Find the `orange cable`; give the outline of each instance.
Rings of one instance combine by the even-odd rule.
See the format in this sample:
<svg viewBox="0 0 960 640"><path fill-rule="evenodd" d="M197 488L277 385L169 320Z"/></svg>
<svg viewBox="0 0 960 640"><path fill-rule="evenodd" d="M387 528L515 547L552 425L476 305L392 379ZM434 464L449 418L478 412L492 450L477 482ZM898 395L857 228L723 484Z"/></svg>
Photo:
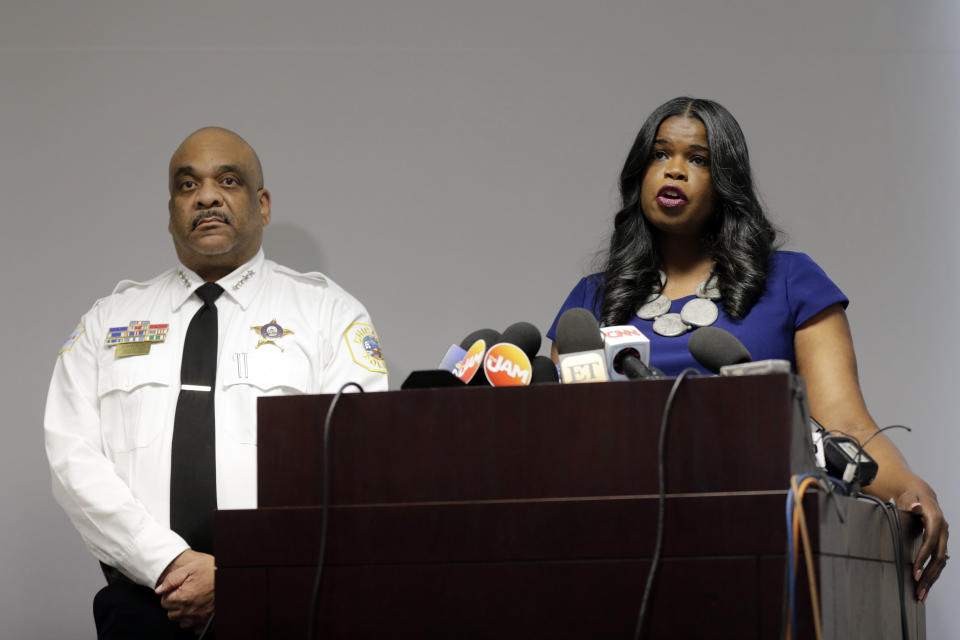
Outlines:
<svg viewBox="0 0 960 640"><path fill-rule="evenodd" d="M802 508L802 501L806 491L809 486L816 483L816 478L805 478L797 488L796 477L792 477L791 484L795 495L794 510L794 539L795 549L797 545L797 528L803 542L805 559L814 621L814 629L817 640L822 640L822 623L814 568L812 548L804 512ZM795 551L794 559L796 567L797 556ZM794 570L794 576L798 575Z"/></svg>
<svg viewBox="0 0 960 640"><path fill-rule="evenodd" d="M791 477L791 490L794 497L794 501L792 523L792 531L791 540L793 545L792 562L792 572L796 580L799 549L798 523L796 515L797 513L797 494L796 475ZM787 614L785 640L791 640L792 636L792 625L794 601L791 599L789 603Z"/></svg>

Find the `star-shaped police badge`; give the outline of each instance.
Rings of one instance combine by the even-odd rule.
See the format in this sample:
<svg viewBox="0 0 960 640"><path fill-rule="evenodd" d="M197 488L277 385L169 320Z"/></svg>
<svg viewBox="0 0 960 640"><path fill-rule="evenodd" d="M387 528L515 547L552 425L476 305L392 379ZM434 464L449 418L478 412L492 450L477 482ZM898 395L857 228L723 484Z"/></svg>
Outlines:
<svg viewBox="0 0 960 640"><path fill-rule="evenodd" d="M268 323L261 326L251 326L252 330L258 333L259 339L255 349L265 344L271 344L277 347L284 352L284 347L275 341L283 337L294 333L292 330L282 328L274 318Z"/></svg>

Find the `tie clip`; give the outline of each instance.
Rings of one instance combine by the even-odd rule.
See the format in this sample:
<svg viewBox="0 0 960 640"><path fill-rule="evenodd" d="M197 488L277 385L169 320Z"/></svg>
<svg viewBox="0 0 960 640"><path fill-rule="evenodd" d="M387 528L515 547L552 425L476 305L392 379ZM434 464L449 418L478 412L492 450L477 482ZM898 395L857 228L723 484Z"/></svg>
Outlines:
<svg viewBox="0 0 960 640"><path fill-rule="evenodd" d="M212 387L205 385L181 384L181 390L188 391L195 391L210 392Z"/></svg>

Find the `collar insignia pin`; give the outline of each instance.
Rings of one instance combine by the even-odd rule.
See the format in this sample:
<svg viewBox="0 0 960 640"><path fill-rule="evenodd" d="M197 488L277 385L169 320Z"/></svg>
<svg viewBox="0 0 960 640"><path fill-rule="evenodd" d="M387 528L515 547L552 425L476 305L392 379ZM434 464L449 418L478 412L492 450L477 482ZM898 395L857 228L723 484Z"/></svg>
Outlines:
<svg viewBox="0 0 960 640"><path fill-rule="evenodd" d="M250 279L254 276L256 272L252 269L248 269L247 271L243 273L239 280L233 285L232 290L238 290Z"/></svg>

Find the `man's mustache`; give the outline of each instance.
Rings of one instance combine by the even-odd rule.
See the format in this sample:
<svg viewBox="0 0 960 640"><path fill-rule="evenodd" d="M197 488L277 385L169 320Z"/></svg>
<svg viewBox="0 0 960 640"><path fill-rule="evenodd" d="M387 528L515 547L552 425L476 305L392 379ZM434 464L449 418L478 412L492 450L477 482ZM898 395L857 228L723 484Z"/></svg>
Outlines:
<svg viewBox="0 0 960 640"><path fill-rule="evenodd" d="M198 213L192 221L191 226L191 230L195 230L200 223L211 218L219 220L225 224L231 224L225 212L214 210L209 210Z"/></svg>

